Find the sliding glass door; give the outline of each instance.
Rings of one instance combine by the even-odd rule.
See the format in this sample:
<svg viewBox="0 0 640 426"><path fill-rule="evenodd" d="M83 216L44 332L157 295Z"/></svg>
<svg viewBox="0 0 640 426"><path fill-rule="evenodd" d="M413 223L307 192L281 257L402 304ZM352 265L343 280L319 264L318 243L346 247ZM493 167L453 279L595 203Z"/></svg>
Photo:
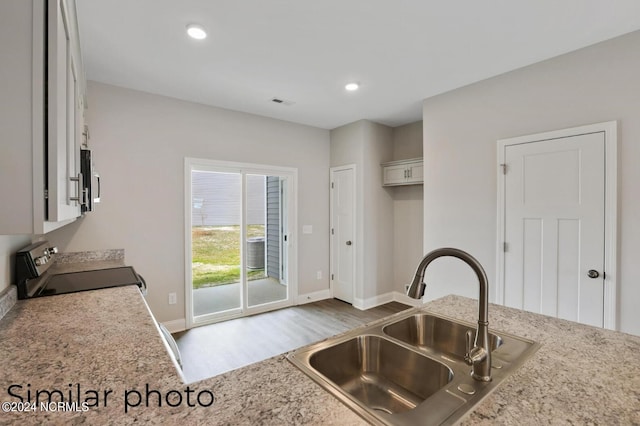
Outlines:
<svg viewBox="0 0 640 426"><path fill-rule="evenodd" d="M292 237L289 227L295 217L294 191L296 176L295 169L273 168L248 164L224 163L187 159L186 164L187 195L185 199L186 203L187 263L186 268L188 325L198 325L292 305L294 293L290 271L296 270Z"/></svg>
<svg viewBox="0 0 640 426"><path fill-rule="evenodd" d="M287 240L286 223L286 208L282 208L286 201L281 189L287 182L286 178L278 176L254 175L246 175L247 185L246 266L246 276L248 277L247 296L248 308L285 300L287 296L287 280L286 273L287 257L282 255L281 250L286 244Z"/></svg>

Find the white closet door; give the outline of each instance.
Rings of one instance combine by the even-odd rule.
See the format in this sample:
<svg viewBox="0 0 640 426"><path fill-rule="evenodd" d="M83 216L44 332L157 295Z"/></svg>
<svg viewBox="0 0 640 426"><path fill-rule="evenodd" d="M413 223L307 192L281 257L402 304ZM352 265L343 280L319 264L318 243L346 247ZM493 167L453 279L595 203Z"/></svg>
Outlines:
<svg viewBox="0 0 640 426"><path fill-rule="evenodd" d="M505 305L596 326L603 326L604 299L605 201L605 132L592 133L506 146L505 207Z"/></svg>

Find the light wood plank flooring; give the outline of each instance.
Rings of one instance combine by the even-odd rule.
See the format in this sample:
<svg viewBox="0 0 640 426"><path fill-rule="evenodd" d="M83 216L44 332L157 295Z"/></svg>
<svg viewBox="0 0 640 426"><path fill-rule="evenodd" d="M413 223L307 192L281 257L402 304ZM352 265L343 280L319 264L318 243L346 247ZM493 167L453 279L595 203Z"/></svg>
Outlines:
<svg viewBox="0 0 640 426"><path fill-rule="evenodd" d="M411 307L400 303L393 302L364 311L359 310L344 302L334 299L326 299L318 302L297 306L252 316L195 328L174 335L182 356L184 375L188 382L192 382L210 377L278 355L340 333L369 322L404 310Z"/></svg>

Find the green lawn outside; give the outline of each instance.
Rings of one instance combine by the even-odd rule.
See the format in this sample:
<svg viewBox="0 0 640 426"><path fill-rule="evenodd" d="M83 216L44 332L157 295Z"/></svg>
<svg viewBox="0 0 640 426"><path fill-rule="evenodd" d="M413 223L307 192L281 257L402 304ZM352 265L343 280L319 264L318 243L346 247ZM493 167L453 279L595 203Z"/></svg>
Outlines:
<svg viewBox="0 0 640 426"><path fill-rule="evenodd" d="M192 226L192 266L193 288L207 287L240 282L240 225L230 226ZM264 237L264 225L249 225L247 231L247 237ZM265 277L263 268L259 270L249 270L248 279L257 279Z"/></svg>

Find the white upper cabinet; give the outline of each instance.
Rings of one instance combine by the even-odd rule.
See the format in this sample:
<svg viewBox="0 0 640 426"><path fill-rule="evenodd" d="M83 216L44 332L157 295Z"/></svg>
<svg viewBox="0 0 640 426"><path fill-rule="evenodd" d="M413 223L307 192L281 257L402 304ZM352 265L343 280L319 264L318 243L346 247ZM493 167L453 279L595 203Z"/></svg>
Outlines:
<svg viewBox="0 0 640 426"><path fill-rule="evenodd" d="M81 84L81 67L80 50L74 11L72 2L61 0L48 0L48 21L49 25L47 53L48 69L48 156L48 221L58 222L80 217L83 198L82 187L82 177L80 173L80 148L82 128L83 91Z"/></svg>
<svg viewBox="0 0 640 426"><path fill-rule="evenodd" d="M44 0L22 1L0 1L0 54L3 59L0 69L0 134L1 141L0 170L0 234L43 234L71 222L81 215L82 191L80 174L80 148L84 126L85 89L84 72L80 50L74 0Z"/></svg>
<svg viewBox="0 0 640 426"><path fill-rule="evenodd" d="M405 185L422 184L424 168L422 158L415 158L413 159L403 160L388 162L382 164L383 176L383 186L394 186Z"/></svg>

